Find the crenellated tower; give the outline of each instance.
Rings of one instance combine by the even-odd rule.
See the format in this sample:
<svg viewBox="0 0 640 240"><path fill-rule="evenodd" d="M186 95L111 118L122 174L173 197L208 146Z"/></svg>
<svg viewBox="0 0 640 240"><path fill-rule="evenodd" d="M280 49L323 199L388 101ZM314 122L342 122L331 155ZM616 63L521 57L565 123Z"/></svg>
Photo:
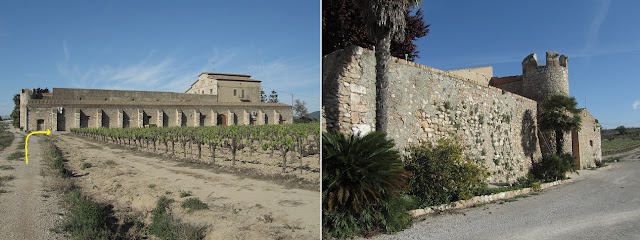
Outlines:
<svg viewBox="0 0 640 240"><path fill-rule="evenodd" d="M554 51L548 51L546 54L546 66L540 64L537 60L537 55L533 53L526 57L522 62L523 72L523 95L539 102L546 100L550 95L559 94L569 96L568 67L568 57L564 55L560 55Z"/></svg>
<svg viewBox="0 0 640 240"><path fill-rule="evenodd" d="M542 65L538 63L536 54L532 53L523 60L522 65L523 69L522 82L522 95L536 101L538 106L538 114L544 107L543 102L553 95L559 94L569 96L568 67L568 57L564 55L560 55L554 51L548 51L546 54L546 66ZM555 133L551 132L538 134L541 141L541 149L543 153L555 152ZM565 134L563 140L564 144L563 149L566 151L572 149L572 141L571 134Z"/></svg>

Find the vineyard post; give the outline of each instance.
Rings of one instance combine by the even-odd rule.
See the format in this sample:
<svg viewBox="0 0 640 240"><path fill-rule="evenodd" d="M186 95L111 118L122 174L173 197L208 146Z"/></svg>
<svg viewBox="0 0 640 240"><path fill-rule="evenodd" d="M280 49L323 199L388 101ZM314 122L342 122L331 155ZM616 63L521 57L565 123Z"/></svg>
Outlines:
<svg viewBox="0 0 640 240"><path fill-rule="evenodd" d="M302 174L303 161L302 160L302 147L301 138L302 137L298 136L298 147L299 153L300 169L300 174Z"/></svg>
<svg viewBox="0 0 640 240"><path fill-rule="evenodd" d="M237 144L236 136L232 136L232 165L235 165L236 160L236 156Z"/></svg>

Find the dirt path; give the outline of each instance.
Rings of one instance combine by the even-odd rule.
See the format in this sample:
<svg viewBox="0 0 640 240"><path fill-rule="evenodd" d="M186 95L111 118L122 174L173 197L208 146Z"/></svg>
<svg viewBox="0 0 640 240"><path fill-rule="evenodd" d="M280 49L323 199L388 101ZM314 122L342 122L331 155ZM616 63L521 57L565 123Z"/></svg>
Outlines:
<svg viewBox="0 0 640 240"><path fill-rule="evenodd" d="M22 141L25 134L12 127L10 131L14 133L15 138L11 146L7 147L0 155L0 166L5 166L4 168L12 167L13 169L0 170L0 176L15 176L14 180L6 181L3 189L7 191L6 193L0 193L0 239L67 239L64 235L55 233L49 230L57 226L62 220L63 211L60 204L60 200L54 192L46 191L43 186L43 178L40 174L40 170L44 167L41 163L41 156L40 141L42 141L43 136L32 135L29 140L29 165L25 164L24 157L17 160L7 160L8 156L17 150L19 145L24 146ZM24 152L24 148L20 151Z"/></svg>
<svg viewBox="0 0 640 240"><path fill-rule="evenodd" d="M65 134L58 134L56 144L63 152L68 166L78 177L73 180L89 195L100 201L112 204L118 212L129 212L142 217L146 224L150 223L150 213L159 197L165 196L176 201L170 206L174 215L187 222L208 226L207 239L318 239L320 235L320 192L288 188L268 182L245 178L230 174L214 173L208 170L186 167L175 162L153 157L127 149L113 148L105 144ZM208 205L211 209L188 212L179 206L189 197L197 197ZM182 198L180 192L191 192L192 196ZM81 169L86 163L91 164L91 168Z"/></svg>

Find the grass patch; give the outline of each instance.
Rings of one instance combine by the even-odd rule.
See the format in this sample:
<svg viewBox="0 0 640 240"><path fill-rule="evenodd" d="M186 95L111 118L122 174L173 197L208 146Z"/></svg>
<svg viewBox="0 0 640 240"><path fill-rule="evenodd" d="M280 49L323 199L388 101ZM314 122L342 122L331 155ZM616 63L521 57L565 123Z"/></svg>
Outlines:
<svg viewBox="0 0 640 240"><path fill-rule="evenodd" d="M107 160L104 164L107 166L112 167L116 166L117 164L115 161L111 160Z"/></svg>
<svg viewBox="0 0 640 240"><path fill-rule="evenodd" d="M156 187L156 184L150 184L149 183L148 188L153 189Z"/></svg>
<svg viewBox="0 0 640 240"><path fill-rule="evenodd" d="M7 131L9 127L8 123L0 122L0 151L4 150L6 148L11 145L11 144L14 139L14 135L10 132Z"/></svg>
<svg viewBox="0 0 640 240"><path fill-rule="evenodd" d="M90 199L82 195L79 190L74 190L63 197L69 211L67 218L61 227L61 229L71 234L74 238L81 239L113 239L115 236L113 232L108 228L108 222L109 218L112 213L110 209L106 206L93 201Z"/></svg>
<svg viewBox="0 0 640 240"><path fill-rule="evenodd" d="M158 199L156 206L152 212L152 223L145 229L150 233L161 239L187 239L189 240L204 239L206 227L192 225L181 222L170 214L169 209L172 200L164 196L163 196Z"/></svg>
<svg viewBox="0 0 640 240"><path fill-rule="evenodd" d="M17 160L21 159L20 160L25 157L25 153L20 151L15 151L17 152L14 152L7 157L8 160Z"/></svg>
<svg viewBox="0 0 640 240"><path fill-rule="evenodd" d="M90 163L83 163L81 167L82 170L84 170L88 168L91 168L92 166L92 164Z"/></svg>
<svg viewBox="0 0 640 240"><path fill-rule="evenodd" d="M196 210L210 209L209 208L209 206L203 202L198 198L188 198L182 205L181 204L182 208L189 209L189 212Z"/></svg>
<svg viewBox="0 0 640 240"><path fill-rule="evenodd" d="M8 165L1 165L0 168L0 170L9 170L14 169L12 166Z"/></svg>
<svg viewBox="0 0 640 240"><path fill-rule="evenodd" d="M11 175L7 175L9 176L1 176L0 178L0 182L9 181L14 180L15 178L15 176Z"/></svg>
<svg viewBox="0 0 640 240"><path fill-rule="evenodd" d="M182 191L182 189L179 193L181 194L179 196L182 198L192 196L192 192L190 191Z"/></svg>

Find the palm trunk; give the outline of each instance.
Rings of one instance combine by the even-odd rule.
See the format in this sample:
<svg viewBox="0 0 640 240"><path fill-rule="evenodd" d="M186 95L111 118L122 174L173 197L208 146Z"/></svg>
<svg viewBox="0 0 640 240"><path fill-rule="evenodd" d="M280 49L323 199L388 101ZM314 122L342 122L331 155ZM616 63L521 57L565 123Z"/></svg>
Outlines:
<svg viewBox="0 0 640 240"><path fill-rule="evenodd" d="M556 151L557 155L559 155L563 153L564 138L563 134L564 135L562 131L555 130L556 146Z"/></svg>
<svg viewBox="0 0 640 240"><path fill-rule="evenodd" d="M389 86L389 82L388 73L390 56L391 30L387 27L378 27L377 31L375 48L376 66L376 131L387 132L388 120L388 108Z"/></svg>

